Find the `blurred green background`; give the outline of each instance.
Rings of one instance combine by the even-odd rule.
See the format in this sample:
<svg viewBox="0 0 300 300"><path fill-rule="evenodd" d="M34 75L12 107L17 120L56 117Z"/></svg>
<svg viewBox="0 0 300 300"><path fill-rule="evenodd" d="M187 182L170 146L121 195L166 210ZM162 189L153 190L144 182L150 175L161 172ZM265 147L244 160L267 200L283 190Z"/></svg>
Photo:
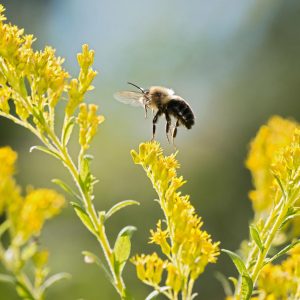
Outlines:
<svg viewBox="0 0 300 300"><path fill-rule="evenodd" d="M243 0L140 1L58 0L11 0L2 2L7 9L6 14L9 21L37 36L36 50L50 44L57 49L57 54L66 58L65 67L75 76L77 71L76 54L86 42L96 51L95 68L100 74L94 82L96 89L88 95L87 101L97 103L106 119L97 136L91 151L95 156L94 171L100 182L97 186L95 204L99 210L107 209L119 200L132 199L140 201L142 206L127 208L108 222L108 235L113 240L122 227L129 224L139 227L133 238L132 254L152 251L153 247L147 244L149 232L161 215L158 205L153 200L156 196L146 176L140 167L133 164L129 151L151 137L151 119L144 120L143 111L114 101L112 94L116 91L128 88L125 82L132 81L144 87L152 85L163 85L171 87L191 104L196 116L196 126L190 131L179 128L177 143L181 167L180 172L188 181L183 191L190 194L192 203L203 218L207 229L215 241L220 240L223 248L235 250L247 235L247 225L252 216L251 205L246 195L251 188L251 178L244 165L249 142L259 128L271 115L275 114L300 120L300 2L295 0ZM92 237L79 222L69 205L61 215L47 224L41 239L41 244L51 250L50 262L53 272L66 271L72 274L72 279L59 283L50 290L47 299L66 300L82 299L89 300L118 298L101 271L94 266L85 265L80 254L82 250L98 251L98 246ZM1 118L0 123L0 145L11 145L19 154L17 180L23 186L47 187L56 188L49 181L53 178L68 178L68 174L59 163L41 153L30 154L27 149L38 142L23 129ZM217 264L209 267L196 283L199 299L219 300L224 298L222 287L215 278L216 270L230 276L236 274L228 257L222 254ZM126 267L126 281L136 299L143 299L151 290L136 279L134 267L129 263ZM0 283L0 300L18 299L13 289ZM160 121L157 137L168 154L174 150L166 141L164 133L164 122Z"/></svg>

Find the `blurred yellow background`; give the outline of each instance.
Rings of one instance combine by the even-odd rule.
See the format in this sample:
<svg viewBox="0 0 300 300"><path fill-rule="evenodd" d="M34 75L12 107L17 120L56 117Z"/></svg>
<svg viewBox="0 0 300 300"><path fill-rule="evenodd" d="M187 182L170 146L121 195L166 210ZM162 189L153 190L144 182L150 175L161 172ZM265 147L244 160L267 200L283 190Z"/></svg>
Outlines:
<svg viewBox="0 0 300 300"><path fill-rule="evenodd" d="M154 247L148 244L149 229L154 227L161 214L158 206L153 200L156 196L142 169L133 164L129 152L141 142L151 138L151 118L145 120L143 110L123 105L115 101L112 96L115 91L127 89L126 81L130 81L146 88L152 85L162 85L170 87L189 102L195 113L197 123L190 132L180 127L176 141L179 150L180 172L188 181L182 190L191 195L191 201L204 220L206 228L215 241L220 240L222 248L235 250L248 234L247 226L252 214L247 194L251 187L251 179L244 165L249 142L260 126L275 114L300 120L300 17L300 2L289 0L244 1L234 0L149 1L45 0L3 0L8 20L36 36L35 49L50 45L57 49L57 54L66 58L65 67L73 75L77 73L76 54L84 43L88 43L96 52L94 68L100 73L94 82L96 88L88 96L87 102L97 103L106 119L99 131L91 151L95 158L93 165L94 173L101 180L96 186L96 205L99 210L106 210L119 200L133 199L141 202L141 206L127 208L111 219L107 226L112 241L124 225L135 225L139 230L134 234L132 254L151 251ZM81 225L72 208L68 206L61 215L47 224L40 243L51 251L50 262L53 272L67 271L72 275L72 280L59 282L48 293L48 300L101 299L119 299L102 272L94 266L84 264L81 253L82 249L98 252L98 246L90 234ZM23 186L54 187L50 180L54 178L68 178L68 174L59 163L41 153L29 153L29 148L38 142L28 132L6 120L0 119L0 146L9 145L19 153L17 180ZM200 299L218 300L224 298L223 288L215 278L216 270L230 276L236 273L228 257L222 253L217 264L209 267L197 282L196 287ZM134 265L127 264L125 277L135 299L144 299L151 290L136 279ZM0 300L18 300L14 289L0 282ZM168 154L174 149L167 143L164 131L164 121L158 123L157 137Z"/></svg>

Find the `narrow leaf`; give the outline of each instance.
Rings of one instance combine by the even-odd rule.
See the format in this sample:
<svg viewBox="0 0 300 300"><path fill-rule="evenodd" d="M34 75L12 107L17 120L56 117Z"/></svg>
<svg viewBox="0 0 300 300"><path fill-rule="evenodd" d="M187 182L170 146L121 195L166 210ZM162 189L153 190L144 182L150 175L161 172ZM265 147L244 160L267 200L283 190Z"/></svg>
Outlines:
<svg viewBox="0 0 300 300"><path fill-rule="evenodd" d="M122 271L129 257L131 249L131 242L130 240L133 233L136 229L134 226L126 226L119 233L115 243L113 253L114 253L115 261L115 270L117 274L121 274Z"/></svg>
<svg viewBox="0 0 300 300"><path fill-rule="evenodd" d="M282 194L284 198L285 199L286 199L286 195L284 187L279 177L274 174L273 175L279 186L281 190Z"/></svg>
<svg viewBox="0 0 300 300"><path fill-rule="evenodd" d="M191 300L195 299L198 295L198 293L193 293L191 299Z"/></svg>
<svg viewBox="0 0 300 300"><path fill-rule="evenodd" d="M289 221L297 217L300 217L300 208L298 207L293 207L289 208L288 212L282 224L281 223L280 229L284 227Z"/></svg>
<svg viewBox="0 0 300 300"><path fill-rule="evenodd" d="M9 229L10 225L10 224L9 220L7 220L3 222L0 226L0 237Z"/></svg>
<svg viewBox="0 0 300 300"><path fill-rule="evenodd" d="M32 146L29 151L30 152L32 152L34 150L38 150L54 157L57 159L61 160L61 157L55 152L45 147L41 146Z"/></svg>
<svg viewBox="0 0 300 300"><path fill-rule="evenodd" d="M63 272L59 273L58 273L54 275L53 275L46 280L41 287L41 290L44 291L55 283L63 279L70 279L71 277L72 276L68 273Z"/></svg>
<svg viewBox="0 0 300 300"><path fill-rule="evenodd" d="M146 298L145 300L151 300L158 296L161 293L171 288L169 286L165 286L160 288L158 289L160 290L155 290L150 293Z"/></svg>
<svg viewBox="0 0 300 300"><path fill-rule="evenodd" d="M73 130L75 123L75 118L73 117L71 117L66 126L64 129L64 131L62 137L62 143L65 147L68 143Z"/></svg>
<svg viewBox="0 0 300 300"><path fill-rule="evenodd" d="M249 300L252 295L253 287L253 283L251 278L247 275L243 275L242 278L242 285L241 300Z"/></svg>
<svg viewBox="0 0 300 300"><path fill-rule="evenodd" d="M151 300L157 297L160 293L159 291L155 290L151 292L145 299L146 300Z"/></svg>
<svg viewBox="0 0 300 300"><path fill-rule="evenodd" d="M271 258L266 260L265 264L273 262L275 260L281 256L285 254L295 246L300 243L300 239L299 239L295 241L285 247L272 257Z"/></svg>
<svg viewBox="0 0 300 300"><path fill-rule="evenodd" d="M19 281L16 281L16 289L19 295L22 299L31 300L35 300L35 298L30 290L26 285Z"/></svg>
<svg viewBox="0 0 300 300"><path fill-rule="evenodd" d="M125 200L123 201L122 201L116 204L106 213L105 218L107 219L113 215L115 213L121 209L127 206L132 205L139 205L140 203L136 201L132 200Z"/></svg>
<svg viewBox="0 0 300 300"><path fill-rule="evenodd" d="M78 203L72 202L71 203L77 215L88 230L95 235L96 235L96 231L92 222L90 218L86 212Z"/></svg>
<svg viewBox="0 0 300 300"><path fill-rule="evenodd" d="M4 274L0 274L0 282L11 283L11 284L15 284L15 281L14 277L13 277L9 275Z"/></svg>
<svg viewBox="0 0 300 300"><path fill-rule="evenodd" d="M222 253L223 252L229 255L229 256L232 260L236 267L240 275L248 274L248 272L244 263L239 255L231 251L224 249L222 249Z"/></svg>
<svg viewBox="0 0 300 300"><path fill-rule="evenodd" d="M71 196L80 201L82 201L81 197L74 191L73 190L70 186L63 181L59 179L52 179L52 182L58 185L59 186L65 191L71 195Z"/></svg>
<svg viewBox="0 0 300 300"><path fill-rule="evenodd" d="M112 276L105 265L103 263L99 257L93 253L88 251L83 251L82 253L84 256L84 261L87 263L94 263L100 267L104 272L107 277L114 287L114 281Z"/></svg>
<svg viewBox="0 0 300 300"><path fill-rule="evenodd" d="M262 253L264 251L264 247L261 240L260 235L256 227L257 226L251 225L249 227L250 231L250 234L253 241L254 239L254 241Z"/></svg>
<svg viewBox="0 0 300 300"><path fill-rule="evenodd" d="M236 278L232 277L228 277L228 279L233 283L235 290L238 282L238 280Z"/></svg>

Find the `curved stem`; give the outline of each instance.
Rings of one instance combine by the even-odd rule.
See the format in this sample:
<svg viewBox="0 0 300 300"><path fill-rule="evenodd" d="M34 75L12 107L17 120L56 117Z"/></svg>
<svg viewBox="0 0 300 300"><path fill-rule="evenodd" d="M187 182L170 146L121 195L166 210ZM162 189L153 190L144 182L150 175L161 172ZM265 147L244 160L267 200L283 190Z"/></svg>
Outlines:
<svg viewBox="0 0 300 300"><path fill-rule="evenodd" d="M104 225L98 218L97 213L93 204L90 196L88 192L83 189L80 183L80 176L79 172L69 154L66 148L62 146L58 138L55 134L51 129L52 128L47 127L46 130L53 143L61 154L64 164L69 171L72 176L75 183L80 193L86 209L87 214L89 215L96 231L96 237L101 246L103 251L110 270L113 276L115 283L115 287L120 296L122 297L125 295L125 291L126 287L121 275L117 274L114 269L114 257L113 252L109 244L108 238L107 238Z"/></svg>

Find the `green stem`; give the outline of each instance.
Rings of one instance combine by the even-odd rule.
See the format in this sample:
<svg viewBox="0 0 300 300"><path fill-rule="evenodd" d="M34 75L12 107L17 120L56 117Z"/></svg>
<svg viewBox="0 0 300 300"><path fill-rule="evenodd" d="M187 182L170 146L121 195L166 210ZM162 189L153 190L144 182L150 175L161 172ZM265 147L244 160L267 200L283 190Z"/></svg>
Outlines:
<svg viewBox="0 0 300 300"><path fill-rule="evenodd" d="M279 205L273 209L269 217L263 230L263 240L266 238L265 242L263 242L264 250L260 251L257 246L255 246L248 257L246 266L248 270L251 262L256 261L255 265L250 273L250 276L254 286L256 282L259 274L259 273L263 267L267 256L271 247L276 234L281 226L288 211L289 205L287 201L283 197L280 201L281 205ZM240 285L241 279L240 281L235 294L237 295L240 300L242 291L241 288L241 283ZM279 211L277 211L277 207L281 207Z"/></svg>
<svg viewBox="0 0 300 300"><path fill-rule="evenodd" d="M259 273L263 266L265 262L265 260L271 247L276 234L277 233L285 218L288 211L289 205L282 199L283 204L280 212L274 224L269 233L266 241L264 245L264 250L259 252L258 258L256 263L250 275L254 285L256 281Z"/></svg>
<svg viewBox="0 0 300 300"><path fill-rule="evenodd" d="M63 158L64 163L67 168L72 176L79 191L83 200L86 210L93 224L97 231L97 239L101 246L105 256L107 262L114 279L115 283L115 287L121 298L125 295L125 291L126 287L121 275L116 274L114 267L114 256L108 241L106 234L104 225L98 219L97 213L93 204L90 196L87 191L83 190L79 180L80 175L66 148L62 146L59 140L56 135L52 132L50 128L47 128L47 132L53 143L57 148L61 154Z"/></svg>
<svg viewBox="0 0 300 300"><path fill-rule="evenodd" d="M191 300L192 298L193 287L195 282L194 279L192 279L190 278L188 286L188 291L187 300Z"/></svg>

